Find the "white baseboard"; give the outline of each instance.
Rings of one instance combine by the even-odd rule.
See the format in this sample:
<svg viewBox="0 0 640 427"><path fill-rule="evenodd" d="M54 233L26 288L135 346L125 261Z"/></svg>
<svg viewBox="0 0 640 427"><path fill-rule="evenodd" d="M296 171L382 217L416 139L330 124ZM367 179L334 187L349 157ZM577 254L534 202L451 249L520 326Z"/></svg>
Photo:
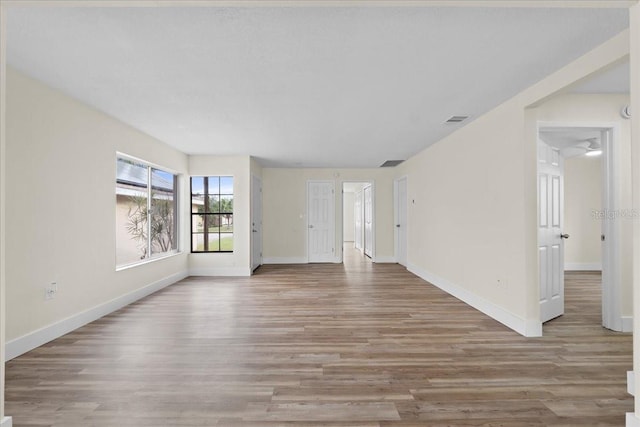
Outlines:
<svg viewBox="0 0 640 427"><path fill-rule="evenodd" d="M627 371L627 391L630 395L634 396L635 394L635 382L634 371Z"/></svg>
<svg viewBox="0 0 640 427"><path fill-rule="evenodd" d="M633 317L631 316L622 316L621 319L621 323L622 327L621 332L633 332Z"/></svg>
<svg viewBox="0 0 640 427"><path fill-rule="evenodd" d="M224 267L220 267L216 268L193 268L189 270L189 276L212 276L235 277L246 277L251 276L252 272L251 268Z"/></svg>
<svg viewBox="0 0 640 427"><path fill-rule="evenodd" d="M602 263L565 263L564 267L565 271L602 271Z"/></svg>
<svg viewBox="0 0 640 427"><path fill-rule="evenodd" d="M640 427L640 418L637 417L635 413L626 413L626 422L625 426L628 427Z"/></svg>
<svg viewBox="0 0 640 427"><path fill-rule="evenodd" d="M0 427L12 427L12 417L5 417L1 420L0 421Z"/></svg>
<svg viewBox="0 0 640 427"><path fill-rule="evenodd" d="M376 256L373 262L378 263L395 263L397 262L394 256Z"/></svg>
<svg viewBox="0 0 640 427"><path fill-rule="evenodd" d="M5 361L10 360L91 322L96 320L157 291L181 280L188 277L187 271L183 271L169 276L92 308L79 313L32 332L20 337L7 342L5 346Z"/></svg>
<svg viewBox="0 0 640 427"><path fill-rule="evenodd" d="M263 264L310 264L308 258L304 257L268 257L263 259ZM343 262L339 256L336 256L331 259L324 261L318 263L334 263L339 264Z"/></svg>
<svg viewBox="0 0 640 427"><path fill-rule="evenodd" d="M537 337L542 336L542 326L541 322L524 319L493 303L477 295L458 285L452 283L442 278L428 272L414 265L409 263L407 270L446 292L501 323L522 335L526 337Z"/></svg>
<svg viewBox="0 0 640 427"><path fill-rule="evenodd" d="M264 257L263 260L263 264L307 264L308 262L307 257Z"/></svg>

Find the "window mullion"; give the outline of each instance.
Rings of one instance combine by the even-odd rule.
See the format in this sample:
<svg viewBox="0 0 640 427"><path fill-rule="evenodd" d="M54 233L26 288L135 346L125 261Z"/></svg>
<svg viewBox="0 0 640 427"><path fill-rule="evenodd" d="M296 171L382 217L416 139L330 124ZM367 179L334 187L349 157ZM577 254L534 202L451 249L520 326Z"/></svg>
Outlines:
<svg viewBox="0 0 640 427"><path fill-rule="evenodd" d="M147 166L147 196L148 194L147 201L147 258L151 258L151 235L152 201L151 202L152 194L152 168Z"/></svg>
<svg viewBox="0 0 640 427"><path fill-rule="evenodd" d="M204 207L203 211L204 211L203 219L204 233L203 238L204 246L203 250L206 252L209 251L209 236L208 232L209 222L209 214L208 216L209 211L208 207L210 202L209 189L209 178L205 177L203 181L204 187Z"/></svg>

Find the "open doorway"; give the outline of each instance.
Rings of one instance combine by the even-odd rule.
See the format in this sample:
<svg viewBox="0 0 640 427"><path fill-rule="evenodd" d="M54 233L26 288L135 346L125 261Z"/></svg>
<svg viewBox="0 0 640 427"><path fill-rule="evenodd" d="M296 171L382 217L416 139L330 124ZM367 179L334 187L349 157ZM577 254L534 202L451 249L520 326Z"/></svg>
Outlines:
<svg viewBox="0 0 640 427"><path fill-rule="evenodd" d="M614 252L618 231L606 212L614 212L613 196L616 192L613 163L615 127L606 125L592 126L580 126L545 123L539 126L538 155L538 247L540 271L540 312L542 323L564 315L565 299L565 278L586 286L601 287L602 326L621 331L621 326L614 319L620 319L618 269Z"/></svg>
<svg viewBox="0 0 640 427"><path fill-rule="evenodd" d="M364 181L360 182L343 182L343 244L344 262L353 261L366 261L370 262L374 259L375 237L374 232L375 228L374 223L374 187L372 182Z"/></svg>

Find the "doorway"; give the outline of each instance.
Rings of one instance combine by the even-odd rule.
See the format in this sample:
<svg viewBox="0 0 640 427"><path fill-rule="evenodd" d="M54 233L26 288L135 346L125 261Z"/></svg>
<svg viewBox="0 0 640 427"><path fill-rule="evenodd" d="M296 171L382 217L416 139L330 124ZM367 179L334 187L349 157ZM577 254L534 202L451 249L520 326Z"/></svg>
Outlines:
<svg viewBox="0 0 640 427"><path fill-rule="evenodd" d="M554 123L539 123L538 130L538 236L540 303L540 319L545 322L564 314L564 283L565 271L588 270L602 272L602 326L615 330L621 330L619 292L618 260L614 253L618 236L617 223L602 213L615 212L615 170L613 161L615 130L615 125L569 125ZM566 177L571 178L567 186Z"/></svg>
<svg viewBox="0 0 640 427"><path fill-rule="evenodd" d="M354 254L374 260L375 236L375 226L374 203L375 194L373 182L363 181L359 182L343 182L343 241L345 252L349 247L355 250Z"/></svg>

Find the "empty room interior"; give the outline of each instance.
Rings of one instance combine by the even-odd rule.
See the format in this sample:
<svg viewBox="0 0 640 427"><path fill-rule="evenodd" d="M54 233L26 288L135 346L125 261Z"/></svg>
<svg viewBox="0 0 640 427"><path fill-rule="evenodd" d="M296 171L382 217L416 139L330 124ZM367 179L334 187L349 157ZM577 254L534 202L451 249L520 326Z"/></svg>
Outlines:
<svg viewBox="0 0 640 427"><path fill-rule="evenodd" d="M7 1L0 2L0 370L0 426L351 426L640 426L640 341L634 339L640 305L640 120L640 6L636 0L582 1L162 1Z"/></svg>

